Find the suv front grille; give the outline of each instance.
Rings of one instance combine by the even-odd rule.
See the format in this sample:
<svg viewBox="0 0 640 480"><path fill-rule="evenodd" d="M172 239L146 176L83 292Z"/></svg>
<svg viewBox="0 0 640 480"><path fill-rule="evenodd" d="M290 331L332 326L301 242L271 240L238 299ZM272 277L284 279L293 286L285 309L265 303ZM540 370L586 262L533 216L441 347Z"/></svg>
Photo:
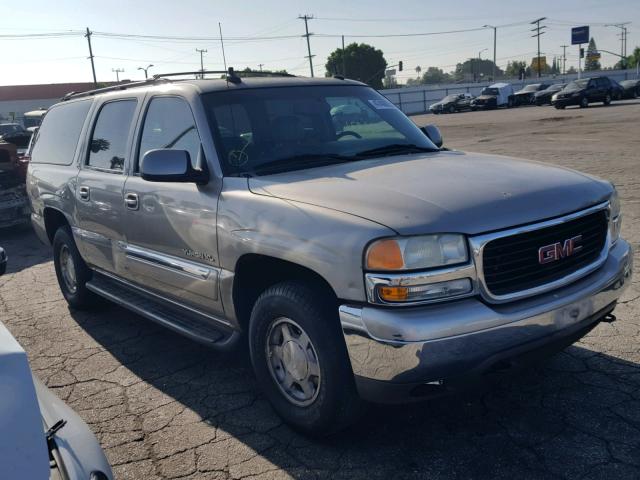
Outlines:
<svg viewBox="0 0 640 480"><path fill-rule="evenodd" d="M569 221L528 232L504 237L489 241L483 249L483 269L485 286L490 293L496 296L507 295L538 287L561 279L595 262L600 256L606 242L608 227L607 211L603 209ZM543 264L539 262L539 248L559 242L563 246L565 241L578 235L582 237L580 244L582 248L571 255Z"/></svg>

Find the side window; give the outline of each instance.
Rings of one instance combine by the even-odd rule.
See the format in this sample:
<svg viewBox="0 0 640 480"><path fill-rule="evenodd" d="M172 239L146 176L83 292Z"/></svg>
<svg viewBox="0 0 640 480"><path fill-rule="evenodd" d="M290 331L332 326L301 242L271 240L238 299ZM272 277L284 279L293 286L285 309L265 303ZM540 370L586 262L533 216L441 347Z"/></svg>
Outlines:
<svg viewBox="0 0 640 480"><path fill-rule="evenodd" d="M86 117L92 103L92 99L68 103L63 103L53 107L46 113L41 125L31 141L32 145L32 163L45 163L63 165L70 165L73 161L76 148Z"/></svg>
<svg viewBox="0 0 640 480"><path fill-rule="evenodd" d="M122 100L104 104L98 115L91 138L87 164L92 167L123 172L125 160L127 142L137 102L133 100Z"/></svg>
<svg viewBox="0 0 640 480"><path fill-rule="evenodd" d="M155 149L170 149L185 150L189 152L192 165L196 166L201 143L200 139L190 107L184 99L176 97L156 97L151 100L145 119L142 134L138 156L138 166L147 151Z"/></svg>
<svg viewBox="0 0 640 480"><path fill-rule="evenodd" d="M598 78L599 85L600 87L607 88L610 86L610 83L608 78L600 78L599 80Z"/></svg>

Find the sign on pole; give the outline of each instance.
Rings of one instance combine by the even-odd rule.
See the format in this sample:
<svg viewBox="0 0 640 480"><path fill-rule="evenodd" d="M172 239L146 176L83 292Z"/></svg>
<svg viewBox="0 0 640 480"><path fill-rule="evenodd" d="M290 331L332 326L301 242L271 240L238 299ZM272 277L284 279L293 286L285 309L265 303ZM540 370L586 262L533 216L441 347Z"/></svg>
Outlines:
<svg viewBox="0 0 640 480"><path fill-rule="evenodd" d="M582 26L580 27L575 27L571 29L572 45L588 43L589 41L589 26Z"/></svg>

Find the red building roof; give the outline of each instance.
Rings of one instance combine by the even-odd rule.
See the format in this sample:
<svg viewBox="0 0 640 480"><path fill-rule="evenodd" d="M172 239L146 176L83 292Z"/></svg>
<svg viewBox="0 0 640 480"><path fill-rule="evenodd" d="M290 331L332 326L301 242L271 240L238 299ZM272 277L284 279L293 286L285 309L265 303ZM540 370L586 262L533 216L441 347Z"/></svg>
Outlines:
<svg viewBox="0 0 640 480"><path fill-rule="evenodd" d="M91 82L84 82L82 83L41 84L33 85L22 85L0 86L0 101L31 100L59 98L70 92L81 92L93 89L95 85ZM104 82L100 86L107 86L112 84L112 82Z"/></svg>

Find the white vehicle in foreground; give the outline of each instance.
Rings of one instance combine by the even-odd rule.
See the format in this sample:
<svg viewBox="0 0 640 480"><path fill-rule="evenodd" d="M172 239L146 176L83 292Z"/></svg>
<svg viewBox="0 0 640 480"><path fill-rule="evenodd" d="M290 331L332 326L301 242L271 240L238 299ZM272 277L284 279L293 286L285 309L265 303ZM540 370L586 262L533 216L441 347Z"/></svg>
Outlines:
<svg viewBox="0 0 640 480"><path fill-rule="evenodd" d="M113 474L99 443L89 428L81 418L32 374L25 351L0 321L0 432L0 479L47 480L113 480ZM5 258L0 247L0 260Z"/></svg>

